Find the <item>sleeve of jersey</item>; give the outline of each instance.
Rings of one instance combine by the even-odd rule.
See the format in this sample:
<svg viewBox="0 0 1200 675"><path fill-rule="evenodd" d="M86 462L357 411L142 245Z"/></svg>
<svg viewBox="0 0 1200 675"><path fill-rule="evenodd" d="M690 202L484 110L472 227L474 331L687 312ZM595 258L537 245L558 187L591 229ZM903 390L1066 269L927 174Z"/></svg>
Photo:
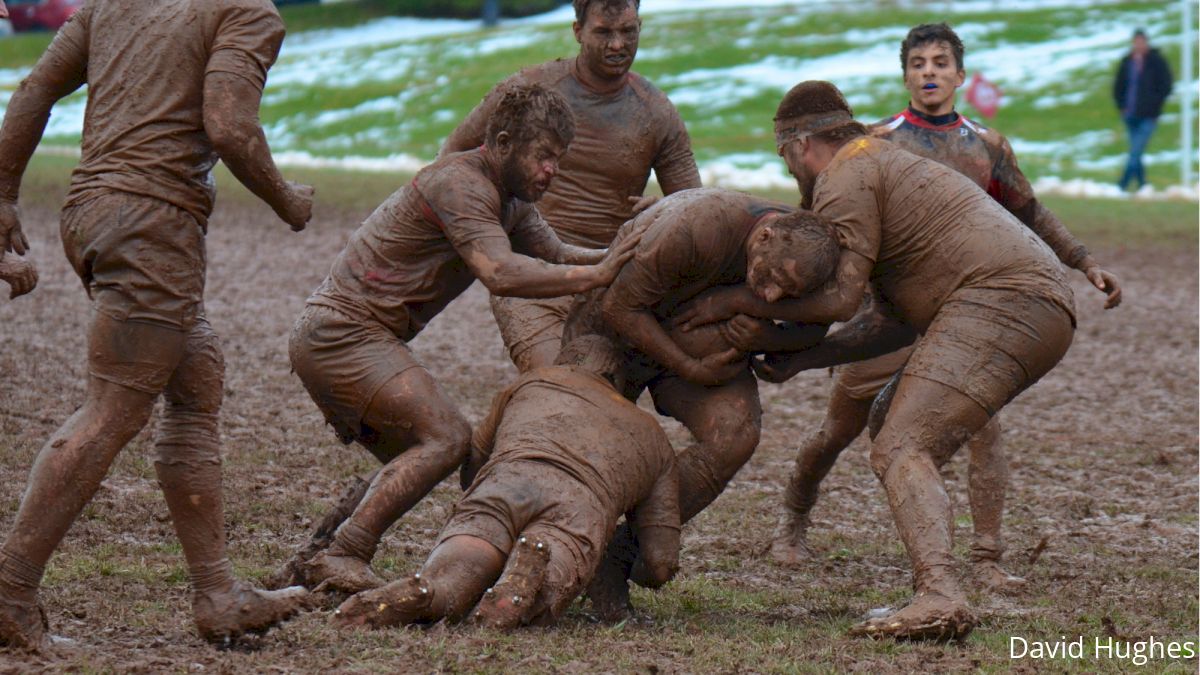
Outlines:
<svg viewBox="0 0 1200 675"><path fill-rule="evenodd" d="M989 194L1014 215L1049 246L1064 265L1075 268L1088 254L1086 247L1068 231L1064 224L1048 209L1038 201L1028 180L1021 171L1009 142L1002 138L993 172L993 179L989 187Z"/></svg>
<svg viewBox="0 0 1200 675"><path fill-rule="evenodd" d="M488 238L509 239L500 222L501 204L499 194L495 186L481 174L465 176L460 172L442 170L433 172L417 188L446 237L457 250L462 251L466 245L478 240Z"/></svg>
<svg viewBox="0 0 1200 675"><path fill-rule="evenodd" d="M701 180L691 146L690 139L686 126L673 105L663 95L661 103L667 110L663 123L663 139L653 167L658 182L664 194L670 194L687 189L701 187Z"/></svg>
<svg viewBox="0 0 1200 675"><path fill-rule="evenodd" d="M612 304L627 311L639 311L651 309L662 301L667 292L681 285L682 278L694 267L695 255L694 244L683 228L678 228L649 242L643 240L636 250L634 258L624 266L609 288L607 295Z"/></svg>
<svg viewBox="0 0 1200 675"><path fill-rule="evenodd" d="M244 78L255 84L261 90L265 85L267 72L277 58L285 33L285 29L282 20L272 4L264 0L227 7L218 17L216 31L205 74L217 72L233 74Z"/></svg>
<svg viewBox="0 0 1200 675"><path fill-rule="evenodd" d="M46 51L42 61L58 70L75 74L86 74L86 67L88 56L88 36L92 7L90 3L77 11L58 31Z"/></svg>
<svg viewBox="0 0 1200 675"><path fill-rule="evenodd" d="M873 262L877 261L881 237L883 212L880 195L882 176L880 164L875 158L865 153L861 153L842 161L830 165L822 176L815 190L813 210L833 220L840 247L858 254Z"/></svg>

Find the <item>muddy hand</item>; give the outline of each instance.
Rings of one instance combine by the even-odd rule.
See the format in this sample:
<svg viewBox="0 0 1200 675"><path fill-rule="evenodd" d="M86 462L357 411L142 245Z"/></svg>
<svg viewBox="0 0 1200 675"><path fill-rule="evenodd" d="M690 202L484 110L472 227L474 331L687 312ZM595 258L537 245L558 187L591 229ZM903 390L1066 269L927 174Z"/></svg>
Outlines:
<svg viewBox="0 0 1200 675"><path fill-rule="evenodd" d="M738 309L731 300L732 294L723 289L715 289L689 302L672 318L672 325L679 328L685 332L698 327L726 320L738 314Z"/></svg>
<svg viewBox="0 0 1200 675"><path fill-rule="evenodd" d="M734 378L745 369L744 354L736 349L732 349L709 355L701 359L692 359L686 373L680 373L688 380L694 383L706 386L713 386L722 384Z"/></svg>
<svg viewBox="0 0 1200 675"><path fill-rule="evenodd" d="M1087 270L1086 275L1090 282L1098 289L1108 295L1104 305L1104 309L1111 309L1116 307L1121 303L1122 297L1122 289L1119 280L1115 275L1096 266Z"/></svg>
<svg viewBox="0 0 1200 675"><path fill-rule="evenodd" d="M720 333L732 346L743 352L750 352L759 350L769 327L766 321L742 314L738 314L720 326Z"/></svg>
<svg viewBox="0 0 1200 675"><path fill-rule="evenodd" d="M773 383L782 383L790 379L803 370L807 369L801 357L803 352L784 354L766 354L760 359L753 359L751 364L755 373L759 379Z"/></svg>
<svg viewBox="0 0 1200 675"><path fill-rule="evenodd" d="M298 232L304 230L312 215L313 196L316 190L311 186L286 180L286 199L282 207L276 210L278 216L289 225L293 231Z"/></svg>
<svg viewBox="0 0 1200 675"><path fill-rule="evenodd" d="M628 199L632 204L631 216L635 216L649 208L659 201L661 197L654 195L648 195L644 196L630 196Z"/></svg>
<svg viewBox="0 0 1200 675"><path fill-rule="evenodd" d="M37 286L38 276L35 266L30 262L9 254L0 260L0 279L10 284L10 299L18 297L31 291Z"/></svg>
<svg viewBox="0 0 1200 675"><path fill-rule="evenodd" d="M606 280L603 285L607 286L613 281L627 262L634 256L636 248L641 239L642 232L634 232L610 248L604 260L599 264L603 272L602 278Z"/></svg>
<svg viewBox="0 0 1200 675"><path fill-rule="evenodd" d="M21 228L18 206L15 201L0 199L0 256L5 252L10 252L23 255L28 251L28 242Z"/></svg>

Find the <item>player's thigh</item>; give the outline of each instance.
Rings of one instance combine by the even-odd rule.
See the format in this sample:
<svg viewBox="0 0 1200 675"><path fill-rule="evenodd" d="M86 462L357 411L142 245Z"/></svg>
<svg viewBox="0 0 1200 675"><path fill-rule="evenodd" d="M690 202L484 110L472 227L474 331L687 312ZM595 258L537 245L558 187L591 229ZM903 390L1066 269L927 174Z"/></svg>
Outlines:
<svg viewBox="0 0 1200 675"><path fill-rule="evenodd" d="M740 441L751 446L751 452L757 443L761 427L762 412L757 382L752 372L746 370L727 383L716 386L699 385L676 376L663 377L651 383L650 389L657 410L682 422L699 441Z"/></svg>

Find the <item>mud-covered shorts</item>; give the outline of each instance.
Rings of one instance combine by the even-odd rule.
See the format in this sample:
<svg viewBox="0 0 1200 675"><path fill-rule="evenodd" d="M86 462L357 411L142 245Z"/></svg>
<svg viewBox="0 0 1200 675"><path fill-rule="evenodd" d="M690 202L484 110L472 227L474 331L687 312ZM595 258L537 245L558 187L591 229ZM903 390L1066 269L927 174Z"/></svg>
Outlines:
<svg viewBox="0 0 1200 675"><path fill-rule="evenodd" d="M405 343L380 323L370 320L355 320L334 309L316 305L308 305L295 324L289 342L289 356L293 369L341 441L348 444L372 433L363 426L362 420L374 396L393 378L411 368L422 367Z"/></svg>
<svg viewBox="0 0 1200 675"><path fill-rule="evenodd" d="M1013 290L967 288L955 291L944 303L918 342L904 369L904 375L924 378L947 386L969 397L992 415L1054 367L1066 353L1073 339L1075 321L1069 311L1052 300Z"/></svg>
<svg viewBox="0 0 1200 675"><path fill-rule="evenodd" d="M564 324L575 296L569 295L555 298L533 299L492 296L490 302L501 336L513 363L521 367L521 360L530 349L542 343L551 342L557 346L562 341Z"/></svg>
<svg viewBox="0 0 1200 675"><path fill-rule="evenodd" d="M83 283L97 313L89 333L89 375L152 395L163 391L176 368L195 344L194 335L217 343L204 317L203 299L206 258L204 232L198 221L189 213L160 199L105 189L83 201L66 207L61 214L60 233L66 257Z"/></svg>
<svg viewBox="0 0 1200 675"><path fill-rule="evenodd" d="M893 352L873 358L842 365L835 368L835 386L841 389L851 399L862 401L872 401L899 369L905 365L915 347L909 346Z"/></svg>
<svg viewBox="0 0 1200 675"><path fill-rule="evenodd" d="M615 527L616 516L608 513L597 496L583 484L562 470L542 462L515 459L510 461L499 461L486 466L456 505L453 515L439 536L438 544L454 536L467 535L485 540L507 555L521 535L549 546L550 556L543 596L554 614L577 596L591 579Z"/></svg>

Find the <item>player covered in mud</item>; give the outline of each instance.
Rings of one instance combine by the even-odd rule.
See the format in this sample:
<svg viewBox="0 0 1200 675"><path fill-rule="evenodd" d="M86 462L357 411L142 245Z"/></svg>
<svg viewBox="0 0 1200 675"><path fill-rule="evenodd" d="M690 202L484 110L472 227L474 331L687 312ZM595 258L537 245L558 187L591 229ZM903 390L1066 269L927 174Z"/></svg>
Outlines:
<svg viewBox="0 0 1200 675"><path fill-rule="evenodd" d="M828 221L785 204L730 190L701 188L670 195L637 216L621 232L645 232L633 258L599 299L581 298L568 323L567 337L585 330L611 330L630 350L625 395L633 401L648 388L659 411L684 423L696 442L679 453L680 517L685 523L713 502L758 446L761 418L757 384L746 357L750 353L803 349L823 337L826 326L788 325L736 316L719 330L728 340L728 348L697 353L686 348L679 333L671 334L671 322L678 308L713 286L737 285L767 300L798 296L821 286L832 274L839 253ZM610 620L625 615L629 606L626 580L637 556L630 529L620 528L589 594L599 615ZM597 304L603 320L578 318L578 314Z"/></svg>
<svg viewBox="0 0 1200 675"><path fill-rule="evenodd" d="M833 221L842 250L834 283L804 298L768 303L741 288L710 295L685 312L688 324L704 324L737 314L782 316L799 322L850 321L862 304L869 281L875 290L878 321L855 321L848 330L827 336L820 345L759 364L760 377L781 382L803 369L832 365L886 353L921 337L899 378L894 399L871 448L871 465L885 489L898 531L913 562L916 594L908 606L886 617L855 626L855 634L904 638L961 638L977 623L954 572L951 508L938 468L1014 397L1049 371L1065 354L1074 335L1074 301L1060 262L1042 240L964 175L930 159L919 157L885 140L870 137L866 128L855 121L842 94L831 83L810 81L795 86L782 100L776 116L777 144L805 199L817 213Z"/></svg>
<svg viewBox="0 0 1200 675"><path fill-rule="evenodd" d="M496 86L448 138L442 154L478 147L484 142L486 126L506 85L536 81L563 94L576 116L576 137L560 164L560 174L537 207L563 241L588 248L608 247L620 226L654 199L642 196L652 169L664 194L701 186L686 127L668 97L631 69L637 51L641 25L638 0L575 0L574 35L581 48L575 59L560 59L525 69ZM552 363L560 346L565 319L572 297L526 299L492 296L492 309L511 359L521 372Z"/></svg>
<svg viewBox="0 0 1200 675"><path fill-rule="evenodd" d="M469 485L420 574L356 595L341 605L333 620L341 625L373 627L467 617L486 626L505 629L531 623L544 625L555 621L589 581L621 514L633 522L643 553L633 577L641 584L655 588L669 581L678 567L679 533L678 492L672 447L656 419L616 393L622 386L624 358L611 341L598 335L584 335L566 344L555 365L531 370L495 397L489 415L475 430L470 460L463 470L463 484Z"/></svg>
<svg viewBox="0 0 1200 675"><path fill-rule="evenodd" d="M945 23L914 26L900 46L905 85L911 96L907 109L871 127L871 133L913 153L933 159L968 177L1048 244L1062 264L1082 271L1093 285L1107 294L1106 309L1121 303L1121 289L1116 277L1103 269L1054 214L1037 200L1004 136L969 119L955 111L956 90L964 83L964 46L955 32ZM880 357L838 367L823 426L801 446L785 495L786 513L772 548L772 557L789 564L810 555L806 540L811 511L818 498L820 484L840 454L864 429L873 399L912 354L912 346ZM1000 442L999 417L995 418L967 442L969 453L968 488L974 528L971 557L975 574L984 585L995 590L1011 590L1023 584L1023 580L1006 573L999 564L1004 551L1001 526L1009 470Z"/></svg>
<svg viewBox="0 0 1200 675"><path fill-rule="evenodd" d="M0 645L37 650L47 643L37 593L48 558L98 488L118 452L145 426L160 395L166 399L156 441L155 469L187 561L195 622L202 637L223 644L243 633L264 630L296 612L306 593L300 588L265 593L237 580L226 556L218 420L223 391L224 364L218 340L204 315L205 234L215 195L211 170L218 159L295 230L303 230L311 215L311 188L286 182L275 166L256 116L263 86L284 37L284 24L268 0L111 0L84 4L58 34L9 102L0 136L0 229L9 245L22 240L16 207L21 178L56 101L86 84L89 88L80 162L74 172L60 223L64 250L90 296L95 310L88 333L88 383L84 404L57 430L36 458L13 528L0 551Z"/></svg>
<svg viewBox="0 0 1200 675"><path fill-rule="evenodd" d="M637 235L613 249L587 249L562 243L532 205L545 193L575 132L571 110L561 95L538 84L508 86L489 121L486 145L446 156L421 170L410 184L395 192L356 230L327 277L310 298L292 333L289 353L294 370L343 443L358 442L384 464L362 496L342 502L354 511L336 530L327 548L308 547L285 570L303 583L353 593L382 584L369 567L382 533L465 460L468 452L471 428L408 346L429 321L478 278L496 296L556 297L608 285L632 254ZM335 509L334 518L346 518Z"/></svg>

